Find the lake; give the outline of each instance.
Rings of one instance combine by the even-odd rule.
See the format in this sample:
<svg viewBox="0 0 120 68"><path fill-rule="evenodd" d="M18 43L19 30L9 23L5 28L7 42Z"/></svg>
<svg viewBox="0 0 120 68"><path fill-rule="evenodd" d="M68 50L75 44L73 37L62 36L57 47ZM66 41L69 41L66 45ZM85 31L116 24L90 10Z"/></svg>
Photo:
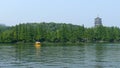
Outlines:
<svg viewBox="0 0 120 68"><path fill-rule="evenodd" d="M36 46L33 44L0 44L0 68L120 68L120 44L91 44L77 45L71 44L73 45L61 44L62 45L54 44L43 44L40 46Z"/></svg>

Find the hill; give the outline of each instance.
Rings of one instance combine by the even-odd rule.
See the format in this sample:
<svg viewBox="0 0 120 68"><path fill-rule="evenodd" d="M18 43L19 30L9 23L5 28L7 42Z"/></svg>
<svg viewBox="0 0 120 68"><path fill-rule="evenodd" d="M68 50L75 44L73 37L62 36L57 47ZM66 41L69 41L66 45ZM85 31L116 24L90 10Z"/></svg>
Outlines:
<svg viewBox="0 0 120 68"><path fill-rule="evenodd" d="M120 29L117 27L109 27L101 26L89 28L85 28L84 26L69 24L61 23L53 23L55 22L47 23L44 22L40 23L31 23L21 24L14 26L8 28L10 29L2 29L2 32L0 34L0 42L3 43L8 42L12 43L19 42L33 42L37 41L44 42L73 42L71 43L87 42L115 42L120 41Z"/></svg>
<svg viewBox="0 0 120 68"><path fill-rule="evenodd" d="M8 29L8 26L4 25L5 24L0 24L0 33Z"/></svg>

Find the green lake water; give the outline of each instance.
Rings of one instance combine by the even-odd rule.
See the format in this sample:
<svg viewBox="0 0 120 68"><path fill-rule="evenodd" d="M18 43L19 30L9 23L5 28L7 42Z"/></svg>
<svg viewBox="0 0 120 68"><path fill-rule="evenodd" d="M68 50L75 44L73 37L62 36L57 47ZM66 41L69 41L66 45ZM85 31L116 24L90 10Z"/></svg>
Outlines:
<svg viewBox="0 0 120 68"><path fill-rule="evenodd" d="M94 44L76 45L71 45L63 44L59 46L56 44L43 44L40 46L36 46L33 44L19 44L21 45L15 44L0 44L0 68L120 68L120 44Z"/></svg>

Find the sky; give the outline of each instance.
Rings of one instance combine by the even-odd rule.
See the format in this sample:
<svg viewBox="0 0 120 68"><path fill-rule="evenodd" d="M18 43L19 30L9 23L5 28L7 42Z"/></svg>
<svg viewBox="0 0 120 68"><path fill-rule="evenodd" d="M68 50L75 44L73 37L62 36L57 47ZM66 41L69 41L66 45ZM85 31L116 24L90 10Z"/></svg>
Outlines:
<svg viewBox="0 0 120 68"><path fill-rule="evenodd" d="M87 27L93 27L94 25L94 18L96 18L98 16L103 19L102 20L103 25L108 26L115 26L120 27L120 0L0 0L0 24L4 24L10 26L15 25L20 23L37 22L48 22L65 23L69 23L77 25L83 25Z"/></svg>

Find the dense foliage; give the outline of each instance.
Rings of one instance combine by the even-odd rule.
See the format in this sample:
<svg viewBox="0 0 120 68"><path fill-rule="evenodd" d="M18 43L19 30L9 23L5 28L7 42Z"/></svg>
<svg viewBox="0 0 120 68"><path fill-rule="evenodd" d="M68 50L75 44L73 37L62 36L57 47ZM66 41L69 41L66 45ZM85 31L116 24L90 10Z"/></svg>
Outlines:
<svg viewBox="0 0 120 68"><path fill-rule="evenodd" d="M74 43L78 42L76 43L83 42L116 42L120 41L120 28L116 27L110 27L100 26L96 27L86 28L83 26L69 24L61 23L52 23L54 22L48 23L43 22L41 23L31 23L21 24L14 26L10 27L6 29L2 27L0 27L0 41L1 43L6 42L13 42L11 43L18 42L33 42L37 41L44 42L70 42Z"/></svg>

